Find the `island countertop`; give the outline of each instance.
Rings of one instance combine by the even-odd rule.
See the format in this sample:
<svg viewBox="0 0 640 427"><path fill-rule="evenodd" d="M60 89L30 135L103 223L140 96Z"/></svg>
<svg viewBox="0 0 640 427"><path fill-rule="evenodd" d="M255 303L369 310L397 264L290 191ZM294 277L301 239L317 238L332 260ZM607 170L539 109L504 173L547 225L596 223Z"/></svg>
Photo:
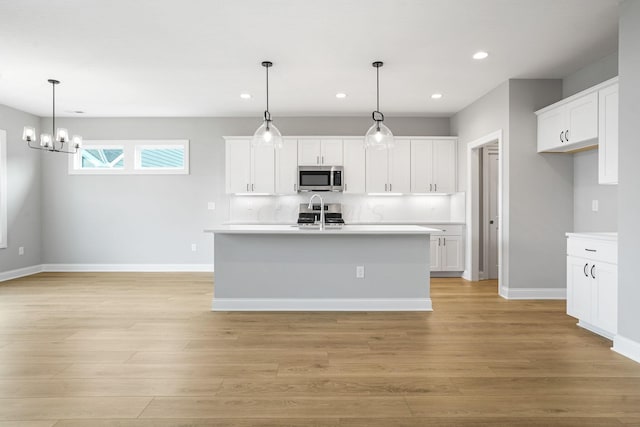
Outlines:
<svg viewBox="0 0 640 427"><path fill-rule="evenodd" d="M205 229L204 232L208 232L216 234L263 234L324 235L348 235L359 234L374 235L378 234L389 235L411 235L422 234L427 235L441 230L421 226L411 225L346 225L340 228L326 228L322 230L315 228L300 228L295 225L284 225L267 224L263 225L224 225L210 229Z"/></svg>

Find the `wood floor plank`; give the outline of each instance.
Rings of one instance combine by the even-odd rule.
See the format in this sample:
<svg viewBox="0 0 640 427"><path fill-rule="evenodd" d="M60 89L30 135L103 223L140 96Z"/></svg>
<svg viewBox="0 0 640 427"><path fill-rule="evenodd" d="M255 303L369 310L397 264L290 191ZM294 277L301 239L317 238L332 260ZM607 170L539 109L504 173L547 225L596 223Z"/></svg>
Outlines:
<svg viewBox="0 0 640 427"><path fill-rule="evenodd" d="M611 342L576 326L576 320L566 315L564 301L508 301L498 297L496 282L471 282L455 279L432 279L433 312L211 312L212 274L206 273L46 273L0 283L0 427L89 426L129 427L138 426L352 426L595 426L640 425L640 365L610 350Z"/></svg>
<svg viewBox="0 0 640 427"><path fill-rule="evenodd" d="M51 398L34 398L0 399L0 420L7 421L64 419L71 418L116 418L120 417L131 418L137 417L149 403L151 399L143 397L105 397L93 398L89 397L81 398L76 397L70 398Z"/></svg>

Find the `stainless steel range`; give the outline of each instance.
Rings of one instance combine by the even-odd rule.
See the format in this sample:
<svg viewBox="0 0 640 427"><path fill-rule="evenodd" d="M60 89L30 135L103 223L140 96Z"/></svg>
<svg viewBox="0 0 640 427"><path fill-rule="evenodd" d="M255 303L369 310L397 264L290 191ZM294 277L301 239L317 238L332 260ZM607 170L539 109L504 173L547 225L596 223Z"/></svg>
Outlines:
<svg viewBox="0 0 640 427"><path fill-rule="evenodd" d="M321 216L321 204L312 204L310 208L306 203L299 204L299 214L297 223L299 227L318 227ZM324 228L339 228L344 225L344 221L342 217L341 203L331 203L327 204L324 204Z"/></svg>

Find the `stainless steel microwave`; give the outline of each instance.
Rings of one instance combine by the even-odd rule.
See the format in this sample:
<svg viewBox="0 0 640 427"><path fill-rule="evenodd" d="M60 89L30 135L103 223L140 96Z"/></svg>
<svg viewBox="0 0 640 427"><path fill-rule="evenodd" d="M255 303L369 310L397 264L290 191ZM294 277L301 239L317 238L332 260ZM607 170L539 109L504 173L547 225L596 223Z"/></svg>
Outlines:
<svg viewBox="0 0 640 427"><path fill-rule="evenodd" d="M343 192L343 166L298 166L298 191L306 192L309 191L324 191Z"/></svg>

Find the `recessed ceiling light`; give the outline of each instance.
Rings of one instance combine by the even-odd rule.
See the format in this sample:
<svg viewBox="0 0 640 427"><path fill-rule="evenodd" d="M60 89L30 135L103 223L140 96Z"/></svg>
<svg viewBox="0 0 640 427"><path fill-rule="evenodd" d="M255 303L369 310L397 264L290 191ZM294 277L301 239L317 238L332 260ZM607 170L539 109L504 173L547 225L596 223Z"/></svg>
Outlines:
<svg viewBox="0 0 640 427"><path fill-rule="evenodd" d="M434 99L440 99L444 96L440 93L435 93L431 95L431 98Z"/></svg>
<svg viewBox="0 0 640 427"><path fill-rule="evenodd" d="M250 99L252 98L251 94L247 93L241 93L240 96L241 98L247 100L245 99Z"/></svg>
<svg viewBox="0 0 640 427"><path fill-rule="evenodd" d="M484 51L478 51L473 55L473 59L479 60L484 59L488 57L488 53Z"/></svg>
<svg viewBox="0 0 640 427"><path fill-rule="evenodd" d="M345 93L336 93L336 98L341 99L345 99L347 96L347 94Z"/></svg>

